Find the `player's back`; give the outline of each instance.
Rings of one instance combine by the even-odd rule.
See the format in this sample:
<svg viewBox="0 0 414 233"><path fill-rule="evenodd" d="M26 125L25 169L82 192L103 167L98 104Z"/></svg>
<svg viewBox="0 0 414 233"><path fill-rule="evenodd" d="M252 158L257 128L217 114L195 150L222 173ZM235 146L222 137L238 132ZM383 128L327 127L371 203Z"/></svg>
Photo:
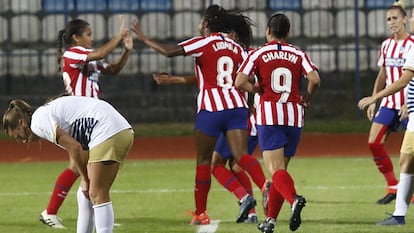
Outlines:
<svg viewBox="0 0 414 233"><path fill-rule="evenodd" d="M285 43L270 42L253 52L252 57L255 61L255 65L257 69L256 73L258 77L264 92L262 96L262 100L269 101L274 101L283 103L286 102L300 102L299 84L304 72L303 66L306 65L310 66L313 64L309 61L304 62L306 59L306 54L297 48L289 44Z"/></svg>

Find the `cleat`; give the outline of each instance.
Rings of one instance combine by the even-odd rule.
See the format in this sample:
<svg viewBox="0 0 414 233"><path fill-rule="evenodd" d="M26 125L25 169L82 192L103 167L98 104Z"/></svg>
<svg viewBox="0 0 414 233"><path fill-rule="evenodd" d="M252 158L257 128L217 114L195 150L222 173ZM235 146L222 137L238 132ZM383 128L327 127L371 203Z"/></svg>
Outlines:
<svg viewBox="0 0 414 233"><path fill-rule="evenodd" d="M298 229L301 223L301 212L303 207L305 207L306 201L306 200L304 197L300 196L296 196L293 204L291 210L290 224L289 226L291 231L294 231Z"/></svg>
<svg viewBox="0 0 414 233"><path fill-rule="evenodd" d="M64 229L67 228L63 226L61 222L63 221L56 215L49 215L45 209L40 215L39 218L40 221L45 224L53 228L60 229Z"/></svg>
<svg viewBox="0 0 414 233"><path fill-rule="evenodd" d="M256 214L251 214L253 215L249 215L248 217L244 222L248 224L256 224L258 223L258 219Z"/></svg>
<svg viewBox="0 0 414 233"><path fill-rule="evenodd" d="M382 205L388 204L394 200L396 199L396 193L392 193L390 192L386 194L383 198L379 199L376 203Z"/></svg>
<svg viewBox="0 0 414 233"><path fill-rule="evenodd" d="M268 218L264 220L261 224L258 225L258 228L261 232L266 233L272 233L274 232L275 220L275 219L268 217Z"/></svg>
<svg viewBox="0 0 414 233"><path fill-rule="evenodd" d="M191 213L191 214L193 217L189 224L192 225L206 225L210 224L210 220L209 216L208 216L206 211L198 215L194 214L196 213Z"/></svg>
<svg viewBox="0 0 414 233"><path fill-rule="evenodd" d="M268 208L269 195L271 183L270 181L266 181L266 182L262 191L262 205L265 216L267 216Z"/></svg>
<svg viewBox="0 0 414 233"><path fill-rule="evenodd" d="M385 226L393 226L404 225L405 223L405 217L403 216L395 216L391 215L391 216L387 218L382 221L376 223L376 225Z"/></svg>
<svg viewBox="0 0 414 233"><path fill-rule="evenodd" d="M248 214L250 210L256 206L256 200L251 196L249 195L245 197L244 200L239 203L240 207L240 214L236 221L238 223L246 222L245 221L247 218L248 220Z"/></svg>

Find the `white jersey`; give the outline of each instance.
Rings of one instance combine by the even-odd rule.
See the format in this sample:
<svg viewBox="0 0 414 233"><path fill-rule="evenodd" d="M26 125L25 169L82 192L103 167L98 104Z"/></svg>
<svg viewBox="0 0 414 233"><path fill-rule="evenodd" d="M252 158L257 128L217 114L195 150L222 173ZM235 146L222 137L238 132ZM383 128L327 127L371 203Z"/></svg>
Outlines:
<svg viewBox="0 0 414 233"><path fill-rule="evenodd" d="M382 42L379 56L378 60L377 65L385 68L386 76L386 87L390 85L397 80L398 80L402 73L402 68L407 58L407 53L414 45L414 37L409 35L406 39L397 41L391 37ZM404 103L405 100L404 95L404 90L400 90L402 91L397 92L382 99L380 106L399 110Z"/></svg>
<svg viewBox="0 0 414 233"><path fill-rule="evenodd" d="M57 126L76 139L82 146L84 150L89 150L121 131L132 127L125 118L108 103L102 100L87 97L77 96L65 96L54 100L40 107L32 114L31 127L32 132L41 138L57 144L56 137Z"/></svg>
<svg viewBox="0 0 414 233"><path fill-rule="evenodd" d="M407 129L408 130L412 132L414 131L414 79L411 79L409 83L406 88L407 92L406 93L406 102L408 110L409 118L408 122ZM413 48L407 52L407 59L405 63L404 62L403 70L407 69L413 72L414 72L414 48Z"/></svg>

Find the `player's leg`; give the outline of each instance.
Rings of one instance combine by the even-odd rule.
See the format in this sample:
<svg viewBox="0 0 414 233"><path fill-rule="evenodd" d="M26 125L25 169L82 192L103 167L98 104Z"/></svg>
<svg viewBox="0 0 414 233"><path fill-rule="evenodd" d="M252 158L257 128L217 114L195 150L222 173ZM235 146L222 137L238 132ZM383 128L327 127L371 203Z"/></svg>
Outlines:
<svg viewBox="0 0 414 233"><path fill-rule="evenodd" d="M69 165L58 177L56 181L48 204L46 209L42 212L39 218L41 222L42 222L54 228L66 228L61 224L61 219L56 216L67 195L69 191L79 176L79 174L72 160L70 160Z"/></svg>
<svg viewBox="0 0 414 233"><path fill-rule="evenodd" d="M109 139L91 149L88 164L89 192L89 196L93 206L92 206L94 214L96 233L105 232L112 232L114 225L114 214L109 191L117 175L120 165L129 152L134 140L133 132L130 130L125 130L116 134Z"/></svg>
<svg viewBox="0 0 414 233"><path fill-rule="evenodd" d="M215 151L213 152L212 167L212 173L216 178L219 183L238 198L240 206L240 211L239 215L236 220L237 224L243 222L248 218L249 211L256 205L256 201L253 196L249 195L243 186L239 182L232 172L225 167L228 159L231 155L229 151L227 143L225 138L222 134L218 140L216 144ZM222 157L223 153L226 157ZM221 150L221 153L217 152Z"/></svg>
<svg viewBox="0 0 414 233"><path fill-rule="evenodd" d="M414 141L414 133L412 132L406 131L403 142L401 147L400 164L400 180L398 186L397 194L396 198L395 209L392 215L384 220L377 223L377 225L386 225L384 226L393 225L405 225L405 216L407 212L414 190Z"/></svg>
<svg viewBox="0 0 414 233"><path fill-rule="evenodd" d="M379 171L383 176L387 183L387 187L385 196L377 201L378 204L387 204L394 200L396 196L396 192L398 183L398 180L395 175L392 161L388 153L385 149L384 144L387 138L387 137L398 120L398 116L394 110L383 108L381 108L373 121L369 134L368 142L368 146L371 151L374 161Z"/></svg>
<svg viewBox="0 0 414 233"><path fill-rule="evenodd" d="M233 156L239 165L248 173L255 184L262 190L266 183L266 179L263 171L261 166L259 162L255 157L251 156L247 153L247 139L246 130L239 129L227 130L227 140Z"/></svg>

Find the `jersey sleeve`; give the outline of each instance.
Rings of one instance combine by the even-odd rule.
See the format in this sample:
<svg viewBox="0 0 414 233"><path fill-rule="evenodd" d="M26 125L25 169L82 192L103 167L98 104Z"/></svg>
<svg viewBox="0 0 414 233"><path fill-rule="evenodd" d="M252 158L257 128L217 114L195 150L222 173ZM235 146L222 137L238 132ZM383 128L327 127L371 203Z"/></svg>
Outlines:
<svg viewBox="0 0 414 233"><path fill-rule="evenodd" d="M182 47L185 53L185 56L191 56L198 57L202 55L203 53L203 49L204 47L208 42L205 37L194 37L192 38L179 43L178 45Z"/></svg>
<svg viewBox="0 0 414 233"><path fill-rule="evenodd" d="M403 70L408 69L406 70L414 71L414 46L412 47L411 47L409 51L408 51L406 56L407 58L403 66Z"/></svg>
<svg viewBox="0 0 414 233"><path fill-rule="evenodd" d="M302 71L305 75L305 76L312 71L317 70L318 70L318 67L312 62L307 53L303 52L302 63L302 67L303 71Z"/></svg>
<svg viewBox="0 0 414 233"><path fill-rule="evenodd" d="M56 139L56 131L58 124L56 118L50 112L46 111L45 111L44 107L40 107L40 108L36 110L32 116L31 125L31 129L33 133L39 137L51 142L57 144Z"/></svg>

